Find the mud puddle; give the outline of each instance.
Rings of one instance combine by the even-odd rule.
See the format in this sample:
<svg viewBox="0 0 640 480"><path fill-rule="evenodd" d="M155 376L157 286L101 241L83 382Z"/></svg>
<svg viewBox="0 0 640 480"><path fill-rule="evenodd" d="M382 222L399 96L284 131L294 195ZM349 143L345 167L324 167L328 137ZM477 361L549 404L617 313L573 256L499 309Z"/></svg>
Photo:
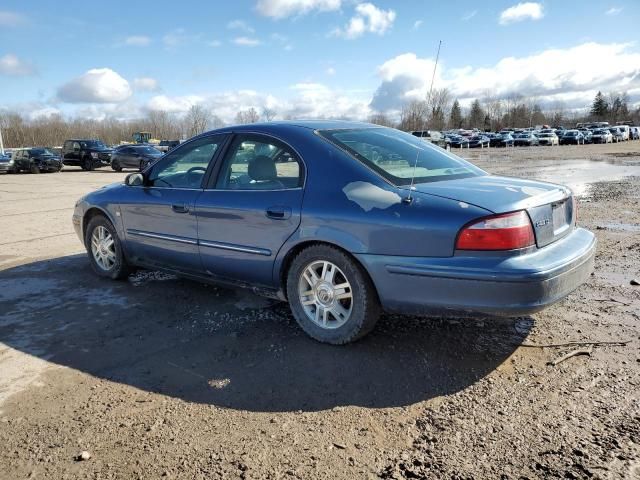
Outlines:
<svg viewBox="0 0 640 480"><path fill-rule="evenodd" d="M627 164L614 162L586 160L562 160L546 165L542 165L537 168L534 175L536 179L569 186L577 196L588 196L588 189L589 185L597 182L605 182L618 181L630 176L640 176L640 165Z"/></svg>

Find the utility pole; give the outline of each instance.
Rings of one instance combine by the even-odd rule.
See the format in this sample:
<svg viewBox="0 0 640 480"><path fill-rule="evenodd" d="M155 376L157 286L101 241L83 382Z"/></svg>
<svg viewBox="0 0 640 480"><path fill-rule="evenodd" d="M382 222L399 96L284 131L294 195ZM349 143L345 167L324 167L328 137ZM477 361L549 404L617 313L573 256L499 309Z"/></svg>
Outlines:
<svg viewBox="0 0 640 480"><path fill-rule="evenodd" d="M0 154L4 155L4 147L3 143L2 130L1 125L0 128Z"/></svg>

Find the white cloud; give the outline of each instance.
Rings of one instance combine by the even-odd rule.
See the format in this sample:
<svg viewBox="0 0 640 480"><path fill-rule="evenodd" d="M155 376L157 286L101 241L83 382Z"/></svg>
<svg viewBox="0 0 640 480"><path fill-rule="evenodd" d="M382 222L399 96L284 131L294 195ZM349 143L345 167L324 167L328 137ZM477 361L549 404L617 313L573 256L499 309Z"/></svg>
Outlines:
<svg viewBox="0 0 640 480"><path fill-rule="evenodd" d="M328 67L326 70L326 74L332 76L336 74L336 72L335 68L331 67Z"/></svg>
<svg viewBox="0 0 640 480"><path fill-rule="evenodd" d="M338 10L341 6L343 0L258 0L256 6L257 11L261 14L276 19L280 19L296 15L303 15L315 11L333 11Z"/></svg>
<svg viewBox="0 0 640 480"><path fill-rule="evenodd" d="M370 113L367 96L351 92L344 92L333 90L324 85L316 83L301 83L290 86L291 96L286 99L279 98L267 93L250 90L241 90L202 95L173 96L159 95L151 98L144 107L148 110L163 110L176 115L183 115L194 105L201 105L207 109L227 123L234 123L237 112L254 107L259 112L266 108L272 109L277 112L278 117L289 118L341 118L364 119Z"/></svg>
<svg viewBox="0 0 640 480"><path fill-rule="evenodd" d="M34 120L62 114L60 110L54 107L50 106L42 106L44 107L34 109L30 111L28 116L30 120Z"/></svg>
<svg viewBox="0 0 640 480"><path fill-rule="evenodd" d="M220 47L222 44L222 42L218 40L214 40L207 42L207 45L213 47Z"/></svg>
<svg viewBox="0 0 640 480"><path fill-rule="evenodd" d="M165 111L171 113L184 113L190 109L194 105L201 104L205 98L197 95L177 96L158 95L151 98L147 104L148 110Z"/></svg>
<svg viewBox="0 0 640 480"><path fill-rule="evenodd" d="M473 11L468 12L462 16L462 20L464 21L468 21L470 20L477 15L478 11L477 10L473 10Z"/></svg>
<svg viewBox="0 0 640 480"><path fill-rule="evenodd" d="M149 46L151 43L151 38L147 36L141 35L135 35L125 38L123 43L128 46Z"/></svg>
<svg viewBox="0 0 640 480"><path fill-rule="evenodd" d="M21 26L27 23L27 20L25 16L21 14L9 11L0 11L0 26L7 27L16 27Z"/></svg>
<svg viewBox="0 0 640 480"><path fill-rule="evenodd" d="M523 2L508 8L500 13L499 24L505 25L529 19L534 20L538 20L544 17L543 7L541 3L533 2Z"/></svg>
<svg viewBox="0 0 640 480"><path fill-rule="evenodd" d="M413 25L413 29L415 30L419 29L422 25L423 24L423 20L416 20Z"/></svg>
<svg viewBox="0 0 640 480"><path fill-rule="evenodd" d="M348 24L342 29L336 29L332 31L332 35L353 39L361 36L365 33L374 33L382 36L387 30L391 28L396 17L395 10L383 10L370 3L359 3L355 9L356 13L350 20Z"/></svg>
<svg viewBox="0 0 640 480"><path fill-rule="evenodd" d="M138 77L133 80L133 86L136 91L148 91L153 92L160 90L159 85L156 79L149 77Z"/></svg>
<svg viewBox="0 0 640 480"><path fill-rule="evenodd" d="M635 88L640 88L640 50L633 44L601 44L591 42L564 49L548 49L528 56L504 58L492 66L475 68L470 66L456 69L447 69L445 65L439 64L434 88L448 88L454 96L462 100L482 97L488 92L502 99L512 95L536 96L542 103L569 99L576 103L589 104L596 90L611 91L631 91ZM414 53L407 53L390 59L379 67L380 84L373 97L371 105L374 109L384 111L398 110L410 99L423 99L429 86L434 63L432 59L418 58Z"/></svg>
<svg viewBox="0 0 640 480"><path fill-rule="evenodd" d="M246 22L242 20L232 20L234 21L230 21L227 25L227 28L233 30L239 30L248 33L254 33L255 31L253 27L252 27Z"/></svg>
<svg viewBox="0 0 640 480"><path fill-rule="evenodd" d="M611 7L604 13L609 16L614 16L619 14L622 12L623 8L619 7Z"/></svg>
<svg viewBox="0 0 640 480"><path fill-rule="evenodd" d="M255 38L254 38L242 36L241 37L237 37L233 39L233 43L239 46L242 46L253 47L261 45L261 41Z"/></svg>
<svg viewBox="0 0 640 480"><path fill-rule="evenodd" d="M17 76L27 76L35 74L35 68L29 63L19 58L13 54L6 54L0 58L0 75Z"/></svg>
<svg viewBox="0 0 640 480"><path fill-rule="evenodd" d="M187 32L184 28L177 28L167 33L162 37L162 41L167 49L169 50L186 45L200 38L202 36L198 34L191 34Z"/></svg>
<svg viewBox="0 0 640 480"><path fill-rule="evenodd" d="M72 80L58 88L57 97L62 101L72 103L118 103L127 100L132 94L132 90L128 81L122 77L116 72L108 68L98 68L89 70L82 75Z"/></svg>

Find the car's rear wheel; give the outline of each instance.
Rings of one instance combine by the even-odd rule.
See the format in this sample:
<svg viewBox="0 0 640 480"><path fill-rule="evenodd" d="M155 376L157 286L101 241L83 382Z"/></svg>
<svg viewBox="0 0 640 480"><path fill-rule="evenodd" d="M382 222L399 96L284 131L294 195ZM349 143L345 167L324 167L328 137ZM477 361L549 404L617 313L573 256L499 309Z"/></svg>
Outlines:
<svg viewBox="0 0 640 480"><path fill-rule="evenodd" d="M332 344L345 344L360 339L373 329L380 315L380 306L374 286L363 268L345 253L338 249L327 245L314 245L303 250L293 259L287 275L287 295L292 312L297 322L308 335L321 342Z"/></svg>
<svg viewBox="0 0 640 480"><path fill-rule="evenodd" d="M125 279L131 271L124 257L122 247L116 231L110 221L102 215L97 215L90 220L85 233L85 244L93 270L100 276L113 279Z"/></svg>

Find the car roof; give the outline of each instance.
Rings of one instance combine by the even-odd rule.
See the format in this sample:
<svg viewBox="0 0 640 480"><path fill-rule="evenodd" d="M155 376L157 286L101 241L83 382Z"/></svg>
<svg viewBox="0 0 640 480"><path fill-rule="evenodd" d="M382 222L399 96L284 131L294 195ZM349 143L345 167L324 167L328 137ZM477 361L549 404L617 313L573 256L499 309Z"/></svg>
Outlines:
<svg viewBox="0 0 640 480"><path fill-rule="evenodd" d="M278 121L255 123L240 125L228 126L205 133L219 133L240 132L245 131L249 132L282 133L288 130L302 128L312 130L327 130L342 129L365 128L386 128L381 126L368 123L342 120L287 120L283 121Z"/></svg>

